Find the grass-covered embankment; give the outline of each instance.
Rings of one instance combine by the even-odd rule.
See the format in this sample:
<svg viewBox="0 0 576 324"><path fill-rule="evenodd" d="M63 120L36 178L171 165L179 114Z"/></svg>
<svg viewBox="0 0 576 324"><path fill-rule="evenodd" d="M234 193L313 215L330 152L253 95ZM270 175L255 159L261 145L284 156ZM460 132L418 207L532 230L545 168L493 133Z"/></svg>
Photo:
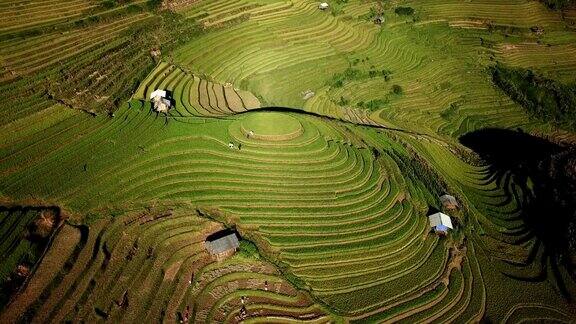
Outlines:
<svg viewBox="0 0 576 324"><path fill-rule="evenodd" d="M513 99L524 107L531 116L545 122L550 122L557 126L570 130L576 130L576 85L567 85L544 77L536 74L530 70L510 68L500 64L491 68L493 82L497 85Z"/></svg>

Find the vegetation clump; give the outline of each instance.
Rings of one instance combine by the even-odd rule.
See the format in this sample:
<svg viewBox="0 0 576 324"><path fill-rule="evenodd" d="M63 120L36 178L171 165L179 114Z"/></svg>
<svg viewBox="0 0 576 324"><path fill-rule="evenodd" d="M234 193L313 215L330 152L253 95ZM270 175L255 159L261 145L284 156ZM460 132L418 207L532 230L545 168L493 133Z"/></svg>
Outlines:
<svg viewBox="0 0 576 324"><path fill-rule="evenodd" d="M440 113L440 115L443 119L448 120L450 119L457 114L458 107L456 103L451 103L447 108Z"/></svg>
<svg viewBox="0 0 576 324"><path fill-rule="evenodd" d="M576 0L543 0L543 1L550 9L557 10L563 9L573 5L576 5Z"/></svg>
<svg viewBox="0 0 576 324"><path fill-rule="evenodd" d="M331 13L333 16L336 16L342 13L343 12L343 8L348 2L348 0L335 0L329 4L331 5L330 9Z"/></svg>
<svg viewBox="0 0 576 324"><path fill-rule="evenodd" d="M355 105L360 108L366 109L370 111L375 111L382 108L388 104L390 100L386 99L375 99L367 101L360 101Z"/></svg>
<svg viewBox="0 0 576 324"><path fill-rule="evenodd" d="M394 10L397 15L406 16L410 16L414 14L415 12L415 10L411 7L404 7L400 6L402 7L398 7Z"/></svg>
<svg viewBox="0 0 576 324"><path fill-rule="evenodd" d="M48 98L70 107L80 109L94 113L109 112L116 110L120 104L127 100L145 77L154 67L158 58L152 57L149 53L151 46L158 44L158 48L165 53L199 35L202 31L195 23L179 15L171 13L162 13L159 18L146 24L136 25L126 31L122 41L96 49L101 51L101 54L93 59L59 68L45 80L45 94ZM113 69L107 68L121 63L121 68ZM99 87L98 83L109 83L108 87ZM154 44L150 44L151 39L155 40Z"/></svg>
<svg viewBox="0 0 576 324"><path fill-rule="evenodd" d="M256 245L250 241L243 239L239 241L239 253L243 256L249 258L256 259L260 259L260 254L258 249Z"/></svg>
<svg viewBox="0 0 576 324"><path fill-rule="evenodd" d="M339 88L343 87L346 83L350 82L376 78L377 77L382 77L385 81L389 81L392 76L392 71L388 69L378 69L373 65L369 67L368 71L363 70L359 68L355 67L361 62L360 59L356 59L350 63L351 66L342 72L337 73L333 74L331 78L328 82L328 85L332 88ZM366 59L361 61L364 62L369 59Z"/></svg>
<svg viewBox="0 0 576 324"><path fill-rule="evenodd" d="M2 260L0 260L0 309L4 308L12 296L22 285L30 274L35 265L48 245L51 237L60 220L59 211L50 208L20 207L8 208L4 207L0 207L0 224L4 225L0 229L0 252L2 256Z"/></svg>
<svg viewBox="0 0 576 324"><path fill-rule="evenodd" d="M403 88L399 85L393 85L392 88L392 93L396 94L394 95L399 95L403 94Z"/></svg>
<svg viewBox="0 0 576 324"><path fill-rule="evenodd" d="M512 68L499 64L490 69L493 82L514 100L524 107L531 116L546 122L551 122L559 127L571 130L576 130L576 85L566 85L561 83L536 74L530 70Z"/></svg>
<svg viewBox="0 0 576 324"><path fill-rule="evenodd" d="M347 81L352 81L361 79L363 76L363 74L361 70L354 68L350 67L341 73L338 73L334 74L329 82L330 87L335 88L339 88L343 86Z"/></svg>

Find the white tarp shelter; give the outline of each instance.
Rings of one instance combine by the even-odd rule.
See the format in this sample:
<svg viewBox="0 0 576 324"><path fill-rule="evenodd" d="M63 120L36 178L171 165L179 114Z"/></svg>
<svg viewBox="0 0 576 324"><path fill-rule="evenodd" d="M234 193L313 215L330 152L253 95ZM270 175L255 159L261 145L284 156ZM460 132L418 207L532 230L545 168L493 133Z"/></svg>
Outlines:
<svg viewBox="0 0 576 324"><path fill-rule="evenodd" d="M158 89L154 91L153 91L150 96L150 100L152 100L156 98L157 97L162 98L166 98L167 94L165 90Z"/></svg>
<svg viewBox="0 0 576 324"><path fill-rule="evenodd" d="M157 89L152 92L150 96L150 100L152 101L154 108L154 110L158 112L167 113L169 110L171 106L171 102L170 101L167 97L167 93L165 90Z"/></svg>
<svg viewBox="0 0 576 324"><path fill-rule="evenodd" d="M453 229L453 227L450 216L440 212L436 213L428 216L430 224L430 225L434 230L442 232L447 232L448 229Z"/></svg>
<svg viewBox="0 0 576 324"><path fill-rule="evenodd" d="M325 2L323 2L319 4L319 8L320 10L324 10L329 8L329 4Z"/></svg>

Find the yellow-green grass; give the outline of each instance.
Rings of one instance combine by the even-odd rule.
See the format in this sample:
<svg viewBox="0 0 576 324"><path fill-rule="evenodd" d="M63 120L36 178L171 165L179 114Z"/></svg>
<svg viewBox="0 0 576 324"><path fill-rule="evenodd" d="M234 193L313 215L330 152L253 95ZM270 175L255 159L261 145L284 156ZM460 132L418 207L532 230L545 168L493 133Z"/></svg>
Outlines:
<svg viewBox="0 0 576 324"><path fill-rule="evenodd" d="M5 41L0 52L5 67L18 74L29 74L55 63L74 56L80 52L83 52L104 43L111 42L119 36L123 31L135 24L144 22L150 15L146 13L142 13L124 17L109 23L105 23L87 28L72 31L63 35L56 33L28 38L17 42L11 41L9 42Z"/></svg>
<svg viewBox="0 0 576 324"><path fill-rule="evenodd" d="M509 174L505 174L502 179L498 179L488 172L487 166L472 167L460 160L445 147L432 142L419 141L407 136L402 136L407 143L425 157L438 171L443 173L451 186L469 206L468 230L470 236L475 238L475 254L479 262L487 289L487 311L490 317L503 318L514 304L520 308L534 301L535 296L547 296L541 300L556 300L561 298L551 285L534 279L549 271L550 263L545 261L542 243L526 226L521 216L522 194L513 177ZM525 294L517 294L503 306L493 300L506 291L514 291L521 288ZM549 304L559 303L561 311L574 312L565 300ZM506 275L525 279L519 280L506 280ZM569 287L573 287L573 283L568 281L564 283Z"/></svg>
<svg viewBox="0 0 576 324"><path fill-rule="evenodd" d="M246 135L259 139L267 140L284 139L291 139L298 136L303 132L302 127L299 121L289 115L275 112L256 112L252 114L246 115L246 118L241 119L241 129Z"/></svg>
<svg viewBox="0 0 576 324"><path fill-rule="evenodd" d="M243 285L247 291L221 297L234 299L230 306L239 310L240 294L249 296L248 303L253 310L274 305L281 315L284 309L295 311L294 315L312 313L324 318L325 314L322 308L314 304L307 295L294 289L290 284L281 278L273 266L265 262L239 255L224 263L214 263L205 268L212 261L203 246L203 241L210 232L218 229L219 225L202 219L181 209L177 210L161 208L153 210L132 210L113 219L103 219L89 227L87 240L78 253L68 262L72 265L70 269L59 273L54 269L58 279L47 287L38 301L28 308L21 319L51 321L57 321L79 319L101 320L103 315L114 321L133 321L141 317L151 321L162 320L176 320L176 311L183 313L187 305L197 304L207 306L198 308L192 315L200 320L204 313L213 317L221 302L215 303L212 297L222 287ZM254 286L253 280L267 280L272 288L269 292L264 292L262 281L259 286ZM258 304L252 303L250 299L264 294L265 299ZM122 305L125 293L128 304ZM194 282L191 286L189 280L193 277ZM287 292L293 296L286 296Z"/></svg>
<svg viewBox="0 0 576 324"><path fill-rule="evenodd" d="M247 21L214 31L180 48L174 55L179 63L199 73L207 74L221 82L232 82L261 95L268 105L300 108L304 105L305 109L355 122L393 125L429 133L454 136L489 125L535 127L518 106L493 87L485 71L491 51L479 38L494 40L498 45L508 42L499 31L494 32L462 29L449 25L446 21L481 20L485 16L491 16L495 24L510 24L523 29L522 36L534 39L528 27L535 25L543 26L549 32L547 39L553 43L562 42L562 24L559 13L550 12L541 4L519 0L505 5L497 6L497 13L483 9L495 7L494 1L483 1L462 7L451 3L445 4L442 11L436 11L440 6L432 1L414 4L419 21L412 25L390 13L394 8L388 4L384 7L388 23L380 29L359 16L368 12L368 5L354 2L344 5L342 14L333 16L320 12L311 1L295 1L292 6L279 8L262 16L249 17ZM372 83L351 81L342 89L326 89L326 83L334 73L339 73L351 64L355 68L366 70L386 68L393 72L391 80L387 84L376 80ZM358 102L386 97L392 84L400 84L404 89L403 96L393 96L385 107L368 115L355 107ZM217 11L220 18L227 15L215 8L240 6L241 0L217 4L207 1L189 10ZM567 69L550 67L558 77L567 78L574 59L562 60ZM317 95L305 103L301 94L308 90L314 91ZM341 96L349 99L350 103L343 107L336 105ZM521 14L526 21L516 26L521 21L513 18ZM446 19L436 19L435 15L443 15ZM448 109L453 103L456 107L452 112ZM357 59L363 61L358 66L354 63Z"/></svg>
<svg viewBox="0 0 576 324"><path fill-rule="evenodd" d="M88 117L46 101L40 89L41 80L18 80L2 87L13 109L0 114L0 133L8 137L0 142L0 195L16 199L38 199L102 218L108 205L122 210L134 205L157 203L217 208L224 214L220 219L248 234L285 275L285 280L270 264L263 273L260 261L238 258L200 270L192 293L185 284L192 273L207 266L196 234L206 228L208 222L183 214L159 225L127 226L117 221L96 223L91 229L118 258L102 271L103 251L90 261L91 248L86 249L69 274L34 315L37 320L96 320L94 306L110 314L112 321L132 321L144 315L147 321L174 320L175 312L195 303L202 311L195 314L197 321L234 321L239 313L239 297L245 294L257 301L246 309L268 315L248 319L255 322L308 320L315 322L338 318L325 315L329 311L356 321L461 322L501 319L564 319L575 312L546 281L529 283L503 276L537 279L550 265L539 263L545 252L519 217L523 196L511 173L497 179L486 166L472 166L460 160L457 136L484 127L519 127L543 130L543 126L529 119L519 106L494 87L485 69L496 59L511 65L538 70L547 76L569 82L573 68L573 36L567 31L559 13L548 11L540 2L481 0L468 3L427 1L402 3L415 9L415 17L397 16L394 3L384 4L385 24L379 28L365 17L372 5L368 2L350 1L332 12L320 12L315 1L204 0L185 7L182 14L198 20L206 28L203 36L183 44L142 81L130 104L117 111L114 117ZM49 34L12 42L12 52L4 46L2 78L15 78L6 67L20 73L60 62L59 49L81 61L100 55L98 51L83 53L94 42L111 37L121 47L125 39L99 32L121 30L122 20L95 27L93 34L83 31L68 35ZM428 207L439 207L435 192L397 157L422 159L439 175L430 181L445 181L464 206L457 231L445 240L430 234L426 216ZM297 108L357 124L383 125L401 129L397 132L378 130L295 113L244 112L262 105ZM168 116L152 113L148 95L157 88L171 90L175 105ZM262 291L262 279L286 288L288 279L300 289L307 289L322 308L300 294ZM462 236L468 237L462 263L453 267L450 252ZM138 305L125 311L111 304L130 288ZM333 78L347 69L357 69L361 75L334 87ZM380 99L386 103L370 112L358 103ZM79 84L91 84L91 70L85 69L76 75ZM91 87L96 92L116 85L105 77ZM161 246L161 254L147 260L144 246ZM140 247L132 262L123 260L137 241ZM536 25L545 30L540 37L529 29ZM523 289L527 294L509 298L510 292ZM246 136L248 130L266 135L262 138ZM120 69L122 64L111 59L110 69ZM49 55L42 56L31 48L45 49ZM388 81L380 74L383 69L391 72ZM402 94L392 93L395 85L402 87ZM305 100L306 91L314 91L314 96ZM242 147L227 148L230 140ZM35 93L20 100L20 94ZM89 237L93 248L97 239Z"/></svg>
<svg viewBox="0 0 576 324"><path fill-rule="evenodd" d="M232 119L190 124L154 117L149 105L134 101L111 119L98 118L89 122L94 130L80 136L66 147L58 148L59 139L67 138L72 130L56 131L61 123L54 124L54 135L46 140L48 154L31 147L27 154L37 155L38 162L30 161L25 170L15 165L11 173L5 176L0 190L18 196L21 185L39 173L43 175L34 187L24 188L38 198L63 204L78 210L88 210L113 205L136 205L148 201L191 202L195 205L213 206L238 217L238 226L255 226L261 229L254 233L273 251L279 251L278 259L321 300L331 309L345 316L361 316L366 312L379 312L383 306L404 294L410 294L438 280L447 265L447 247L434 236L429 236L422 192L407 184L415 180L404 178L394 160L384 154L377 162L369 149L347 143L362 143L358 139L363 133L352 134L339 123L311 116L274 112L248 112ZM300 136L279 141L246 137L239 129L247 124L256 132L282 134L295 127L303 132ZM101 288L95 288L90 294L102 294L114 280L113 274L100 281ZM91 316L91 307L83 307L74 316ZM228 148L229 139L243 144L241 150ZM20 158L16 152L3 161L7 166ZM280 128L259 125L264 120L281 124ZM115 244L130 245L129 241L110 241L109 248L116 249ZM112 290L115 295L122 295L124 285ZM388 141L384 135L376 135L384 144ZM151 235L162 240L161 231ZM409 277L412 281L409 290L405 288ZM116 277L126 270L117 269ZM121 315L127 319L134 315Z"/></svg>
<svg viewBox="0 0 576 324"><path fill-rule="evenodd" d="M36 25L40 25L52 23L79 16L97 5L91 1L83 0L64 1L60 0L42 0L33 2L9 1L3 2L0 8L0 12L5 18L0 25L0 32L4 33L23 28L29 28Z"/></svg>
<svg viewBox="0 0 576 324"><path fill-rule="evenodd" d="M170 91L173 100L175 104L170 112L170 116L175 117L179 117L202 116L206 117L217 116L224 116L260 107L260 102L252 93L234 88L229 84L222 85L191 74L176 66L164 62L160 62L141 84L132 98L148 101L152 92L158 89L166 90Z"/></svg>

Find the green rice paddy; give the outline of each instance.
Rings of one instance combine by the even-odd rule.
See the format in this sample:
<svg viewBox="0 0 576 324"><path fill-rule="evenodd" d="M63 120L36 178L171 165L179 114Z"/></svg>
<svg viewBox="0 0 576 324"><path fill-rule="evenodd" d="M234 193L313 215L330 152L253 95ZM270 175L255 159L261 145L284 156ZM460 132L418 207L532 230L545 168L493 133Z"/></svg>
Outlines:
<svg viewBox="0 0 576 324"><path fill-rule="evenodd" d="M241 119L241 126L243 130L253 131L256 134L266 136L279 136L301 132L302 127L299 121L289 115L272 112L257 112L247 115L245 119Z"/></svg>
<svg viewBox="0 0 576 324"><path fill-rule="evenodd" d="M539 183L529 183L511 170L494 171L495 166L459 142L460 136L490 127L541 135L571 143L575 134L530 117L523 108L492 83L489 68L497 63L532 70L558 82L573 83L576 70L574 8L553 11L533 0L426 1L333 1L325 12L312 0L217 0L179 1L154 7L147 1L116 2L44 0L23 4L13 1L0 5L0 14L10 18L0 24L0 89L7 95L0 113L0 203L7 206L59 206L65 218L48 250L64 252L48 254L0 313L0 322L173 322L188 316L193 322L310 323L343 322L474 322L573 321L576 307L564 292L576 293L575 275L550 253L547 243L523 217ZM236 229L243 240L234 256L217 262L205 251L205 237L226 227ZM430 231L427 215L438 209L451 215L456 228L445 237ZM3 236L17 236L38 215L30 214L18 220L0 212ZM168 89L173 106L167 114L155 112L148 98L155 89ZM10 242L14 257L0 263L4 279L21 260L27 246ZM445 210L438 197L446 192L457 197L459 210ZM381 12L384 23L373 23L374 12Z"/></svg>

